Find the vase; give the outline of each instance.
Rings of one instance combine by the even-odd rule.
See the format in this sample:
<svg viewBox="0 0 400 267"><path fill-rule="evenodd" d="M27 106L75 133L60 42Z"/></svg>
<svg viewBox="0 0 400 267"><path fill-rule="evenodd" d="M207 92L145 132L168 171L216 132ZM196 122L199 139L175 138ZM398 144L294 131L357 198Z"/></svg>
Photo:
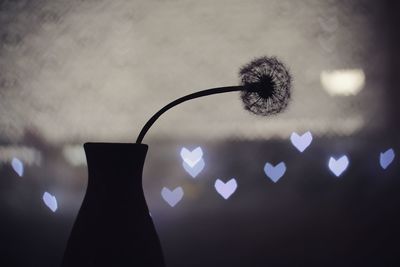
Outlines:
<svg viewBox="0 0 400 267"><path fill-rule="evenodd" d="M165 266L161 245L145 199L142 184L142 173L148 146L144 144L112 143L85 143L84 148L86 156L88 169L88 183L86 193L71 232L63 258L62 267L99 266L141 266L152 267Z"/></svg>

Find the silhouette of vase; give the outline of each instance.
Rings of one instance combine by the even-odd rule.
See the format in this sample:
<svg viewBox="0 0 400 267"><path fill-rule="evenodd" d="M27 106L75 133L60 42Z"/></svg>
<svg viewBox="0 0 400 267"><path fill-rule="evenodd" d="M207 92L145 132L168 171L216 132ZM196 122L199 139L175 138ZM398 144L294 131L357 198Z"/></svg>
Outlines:
<svg viewBox="0 0 400 267"><path fill-rule="evenodd" d="M142 173L148 146L143 144L109 143L84 143L88 167L88 184L86 194L71 232L65 252L62 264L63 267L98 266L141 266L152 267L165 266L160 243L144 197L142 185Z"/></svg>

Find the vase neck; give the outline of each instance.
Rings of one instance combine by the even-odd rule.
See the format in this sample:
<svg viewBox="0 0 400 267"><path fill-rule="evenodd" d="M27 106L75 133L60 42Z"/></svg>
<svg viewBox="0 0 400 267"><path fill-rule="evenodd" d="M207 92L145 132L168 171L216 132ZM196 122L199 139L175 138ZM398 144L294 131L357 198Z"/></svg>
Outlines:
<svg viewBox="0 0 400 267"><path fill-rule="evenodd" d="M88 167L89 177L88 187L100 187L109 190L120 189L124 187L128 187L128 190L138 189L142 190L142 173L148 146L143 144L117 143L85 143L84 147L86 155Z"/></svg>

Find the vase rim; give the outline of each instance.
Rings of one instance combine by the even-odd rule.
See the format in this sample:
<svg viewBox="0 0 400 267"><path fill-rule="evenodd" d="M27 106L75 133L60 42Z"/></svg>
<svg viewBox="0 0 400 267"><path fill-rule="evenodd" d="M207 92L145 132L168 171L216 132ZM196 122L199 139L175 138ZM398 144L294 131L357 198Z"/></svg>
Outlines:
<svg viewBox="0 0 400 267"><path fill-rule="evenodd" d="M84 146L90 146L94 145L101 146L112 146L121 145L128 146L126 145L133 146L137 146L148 147L148 145L146 144L140 143L142 144L134 143L127 143L109 142L88 142L84 143Z"/></svg>

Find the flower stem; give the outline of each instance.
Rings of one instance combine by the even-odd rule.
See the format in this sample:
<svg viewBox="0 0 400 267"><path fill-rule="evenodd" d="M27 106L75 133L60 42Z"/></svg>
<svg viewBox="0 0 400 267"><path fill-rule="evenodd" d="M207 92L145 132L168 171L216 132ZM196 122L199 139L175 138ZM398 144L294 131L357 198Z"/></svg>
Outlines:
<svg viewBox="0 0 400 267"><path fill-rule="evenodd" d="M226 87L221 87L203 90L184 96L173 101L165 106L156 113L149 119L140 132L137 138L136 142L137 144L141 144L143 140L144 137L150 128L160 116L168 110L177 105L186 101L197 98L210 95L229 92L245 90L243 86L228 86Z"/></svg>

